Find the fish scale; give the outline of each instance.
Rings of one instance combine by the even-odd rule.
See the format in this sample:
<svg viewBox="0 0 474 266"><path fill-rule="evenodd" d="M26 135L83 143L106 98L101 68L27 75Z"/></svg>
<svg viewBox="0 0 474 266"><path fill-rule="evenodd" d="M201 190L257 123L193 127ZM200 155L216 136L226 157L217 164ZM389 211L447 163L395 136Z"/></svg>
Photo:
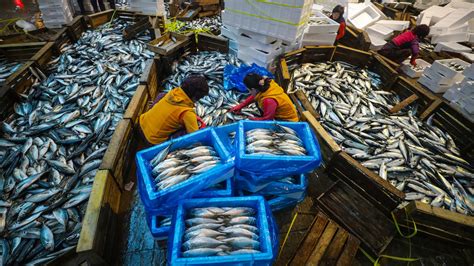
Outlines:
<svg viewBox="0 0 474 266"><path fill-rule="evenodd" d="M395 114L390 114L389 110L401 101L399 97L391 92L384 90L377 74L340 62L326 62L315 64L309 63L293 67L289 92L302 91L321 116L320 121L322 125L339 145L348 153L368 168L392 183L392 185L406 193L406 200L421 200L425 203L470 215L474 215L474 197L472 193L472 182L474 167L460 157L459 150L448 133L433 125L431 116L425 123L416 117L417 105L411 105ZM325 86L320 84L331 84L334 86ZM460 182L455 182L459 178Z"/></svg>
<svg viewBox="0 0 474 266"><path fill-rule="evenodd" d="M146 43L151 39L148 34L139 36L133 40L124 42L122 32L129 22L114 20L110 25L106 25L84 32L79 40L74 44L65 44L60 48L61 55L47 63L49 76L44 76L39 73L36 81L20 102L14 105L14 112L2 124L3 134L0 140L0 166L5 183L0 191L0 195L11 202L6 217L6 226L0 230L0 238L5 240L8 245L17 247L15 252L1 253L2 259L7 263L48 262L72 248L77 244L81 220L84 215L94 177L116 126L120 120L139 82L140 75L145 66L145 60L153 58L153 53L146 50ZM31 244L22 238L18 243L14 236L28 229L32 232L41 231L41 241ZM11 148L9 143L16 143Z"/></svg>

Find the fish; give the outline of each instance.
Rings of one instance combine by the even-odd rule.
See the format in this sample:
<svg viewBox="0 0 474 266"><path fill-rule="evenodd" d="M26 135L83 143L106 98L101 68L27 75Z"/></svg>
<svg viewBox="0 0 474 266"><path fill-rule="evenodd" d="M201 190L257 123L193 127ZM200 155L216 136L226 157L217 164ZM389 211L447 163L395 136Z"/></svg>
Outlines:
<svg viewBox="0 0 474 266"><path fill-rule="evenodd" d="M208 146L196 144L188 148L177 149L170 152L170 145L169 145L159 152L155 157L150 160L150 165L154 166L152 174L155 184L154 189L157 191L163 190L172 187L189 179L196 175L209 170L217 166L222 163L220 158L212 146ZM199 160L198 157L205 157L206 159Z"/></svg>
<svg viewBox="0 0 474 266"><path fill-rule="evenodd" d="M186 229L183 235L182 256L187 257L221 256L245 254L254 254L260 252L260 240L259 231L256 225L256 209L248 207L203 207L199 208L194 208L187 210L187 215L185 221ZM208 227L214 225L212 229ZM213 217L211 218L202 218L204 217Z"/></svg>
<svg viewBox="0 0 474 266"><path fill-rule="evenodd" d="M437 117L435 113L425 121L421 121L416 115L419 108L416 102L393 114L389 112L391 108L401 102L400 96L384 89L380 76L366 69L353 66L344 62L335 62L307 63L293 67L290 82L291 94L300 91L306 96L313 107L320 115L319 121L323 127L343 150L366 167L404 192L406 201L419 200L438 207L473 215L472 195L467 192L472 185L474 166L460 156L460 149L449 134L431 122ZM471 197L460 196L464 190Z"/></svg>
<svg viewBox="0 0 474 266"><path fill-rule="evenodd" d="M111 22L92 30L86 30L75 43L64 42L59 48L61 53L52 57L45 72L33 67L29 68L33 74L31 87L26 90L13 105L13 112L1 123L0 148L0 192L2 196L0 207L5 223L1 231L1 237L10 248L2 255L2 259L7 258L6 264L18 264L47 263L76 246L78 242L82 219L85 213L89 196L94 178L117 125L121 119L139 83L140 77L145 70L146 62L154 57L154 53L146 49L151 37L148 31L138 35L130 41L123 40L123 30L131 23L117 18ZM0 59L0 84L8 71L4 66L5 61ZM12 68L19 67L15 64L10 64Z"/></svg>
<svg viewBox="0 0 474 266"><path fill-rule="evenodd" d="M302 156L306 155L307 152L302 141L295 131L288 127L279 125L274 129L253 129L246 132L246 152L249 154L262 154L279 155Z"/></svg>
<svg viewBox="0 0 474 266"><path fill-rule="evenodd" d="M223 77L224 69L227 65L232 65L238 67L242 64L239 59L232 55L215 52L200 52L198 53L184 56L173 63L174 67L172 73L163 82L164 91L169 91L174 88L180 86L183 81L188 75L195 74L201 74L205 76L208 82L209 90L209 94L205 96L195 103L195 113L209 126L218 126L246 119L251 116L259 116L261 115L255 103L243 108L239 114L228 112L231 108L237 105L250 95L247 93L242 93L235 90L225 90Z"/></svg>
<svg viewBox="0 0 474 266"><path fill-rule="evenodd" d="M188 21L184 21L183 26L181 29L184 31L200 29L206 29L213 33L220 32L220 30L222 26L222 22L220 14L215 16L205 17L196 18L192 20Z"/></svg>

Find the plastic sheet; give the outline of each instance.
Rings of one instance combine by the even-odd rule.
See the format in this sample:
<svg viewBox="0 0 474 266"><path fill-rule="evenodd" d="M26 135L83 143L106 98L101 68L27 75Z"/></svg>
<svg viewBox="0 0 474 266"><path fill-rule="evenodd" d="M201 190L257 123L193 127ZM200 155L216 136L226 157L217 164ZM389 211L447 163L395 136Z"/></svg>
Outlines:
<svg viewBox="0 0 474 266"><path fill-rule="evenodd" d="M274 75L268 71L268 70L253 63L251 66L245 65L241 65L240 67L236 67L232 65L227 65L224 69L224 89L227 90L235 89L241 92L248 92L248 88L244 85L243 80L248 73L254 73L258 74L262 76L266 76L273 79Z"/></svg>
<svg viewBox="0 0 474 266"><path fill-rule="evenodd" d="M294 183L284 182L279 180L270 182L265 184L257 185L253 183L251 179L245 176L239 171L235 171L236 188L240 190L241 189L251 192L257 195L268 196L279 196L287 198L300 199L304 194L306 190L308 183L307 178L305 174L302 174L291 177L297 181Z"/></svg>
<svg viewBox="0 0 474 266"><path fill-rule="evenodd" d="M156 146L137 152L136 157L138 186L140 197L145 207L145 210L152 215L167 213L178 204L179 200L193 197L197 193L212 185L233 177L234 173L234 163L229 153L228 153L212 128L207 128L179 138L165 142ZM207 171L166 189L158 191L154 189L155 184L151 172L152 170L149 162L162 150L171 144L170 151L177 149L188 147L197 143L213 146L215 150L221 159L222 163Z"/></svg>
<svg viewBox="0 0 474 266"><path fill-rule="evenodd" d="M237 135L238 139L238 147L235 160L236 168L250 178L253 184L258 185L266 184L271 181L275 181L283 177L297 175L304 173L311 172L321 164L321 156L319 144L314 134L307 123L299 122L262 121L240 121ZM303 142L303 144L308 154L304 156L276 155L254 155L246 153L246 141L245 132L258 128L276 129L277 125L286 126L296 131L298 136Z"/></svg>
<svg viewBox="0 0 474 266"><path fill-rule="evenodd" d="M217 135L223 144L224 146L231 155L235 155L236 148L237 144L237 136L238 122L230 124L223 126L215 127L214 129ZM234 132L235 134L233 139L231 138L229 134L231 133Z"/></svg>
<svg viewBox="0 0 474 266"><path fill-rule="evenodd" d="M254 196L250 197L234 197L220 198L198 199L188 199L180 201L172 221L172 225L168 242L168 265L271 265L278 253L279 241L277 227L268 205L262 196ZM257 210L257 226L259 229L259 237L261 253L257 254L234 255L222 256L192 257L187 258L182 256L183 234L185 230L185 220L189 209L205 207L233 207L250 207Z"/></svg>

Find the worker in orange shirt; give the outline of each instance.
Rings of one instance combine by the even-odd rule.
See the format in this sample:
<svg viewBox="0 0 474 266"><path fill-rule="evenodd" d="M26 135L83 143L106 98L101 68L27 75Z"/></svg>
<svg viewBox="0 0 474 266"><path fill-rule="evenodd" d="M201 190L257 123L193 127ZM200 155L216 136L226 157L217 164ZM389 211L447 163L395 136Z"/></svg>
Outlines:
<svg viewBox="0 0 474 266"><path fill-rule="evenodd" d="M244 83L251 95L248 98L238 105L229 110L234 113L239 113L241 109L249 105L253 102L256 102L258 107L264 114L260 117L250 117L249 120L278 120L295 122L299 121L295 106L294 106L289 97L279 85L273 80L267 77L261 76L255 73L249 73L244 79Z"/></svg>
<svg viewBox="0 0 474 266"><path fill-rule="evenodd" d="M206 79L202 76L194 75L186 78L181 85L182 86L173 89L167 93L148 111L140 116L140 132L143 139L150 145L155 145L163 142L167 140L173 135L180 132L192 133L199 129L198 120L201 122L201 128L205 126L204 122L196 115L194 108L194 103L198 101L209 93L209 88Z"/></svg>

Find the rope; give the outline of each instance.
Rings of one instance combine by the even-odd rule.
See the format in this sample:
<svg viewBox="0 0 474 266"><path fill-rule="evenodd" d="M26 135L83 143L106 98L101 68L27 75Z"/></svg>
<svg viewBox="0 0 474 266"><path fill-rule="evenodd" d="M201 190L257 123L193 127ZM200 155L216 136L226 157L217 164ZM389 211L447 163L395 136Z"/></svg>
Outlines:
<svg viewBox="0 0 474 266"><path fill-rule="evenodd" d="M282 252L288 238L290 233L291 233L291 230L294 225L295 222L298 215L298 211L294 216L290 224L290 226L287 232L283 242L281 246L280 252L279 253L277 259L278 260Z"/></svg>

